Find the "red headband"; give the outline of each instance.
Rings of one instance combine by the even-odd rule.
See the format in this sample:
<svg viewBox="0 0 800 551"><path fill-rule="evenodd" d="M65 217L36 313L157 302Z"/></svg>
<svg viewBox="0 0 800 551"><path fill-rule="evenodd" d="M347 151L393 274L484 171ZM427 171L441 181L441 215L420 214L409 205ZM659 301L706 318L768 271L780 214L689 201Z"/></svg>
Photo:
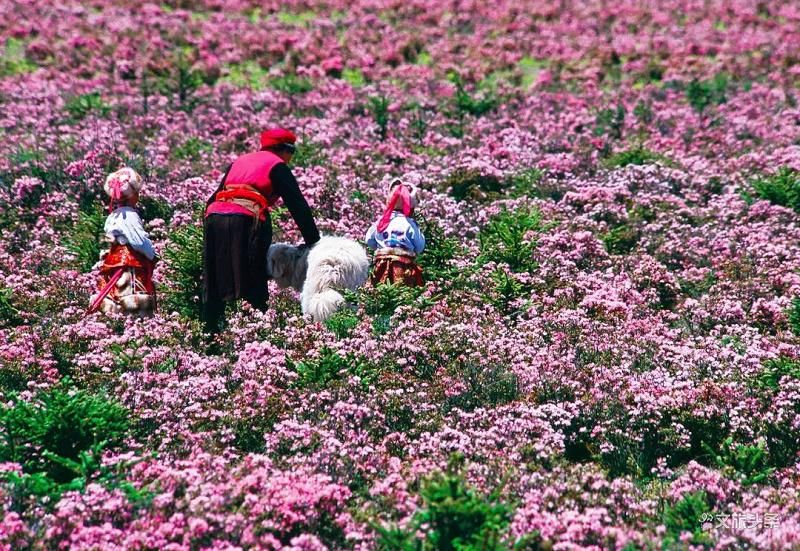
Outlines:
<svg viewBox="0 0 800 551"><path fill-rule="evenodd" d="M388 225L391 219L392 213L395 209L395 205L400 198L402 202L402 211L405 216L409 216L412 211L410 192L408 187L401 183L395 187L393 192L390 197L383 214L377 225L377 230L382 233Z"/></svg>

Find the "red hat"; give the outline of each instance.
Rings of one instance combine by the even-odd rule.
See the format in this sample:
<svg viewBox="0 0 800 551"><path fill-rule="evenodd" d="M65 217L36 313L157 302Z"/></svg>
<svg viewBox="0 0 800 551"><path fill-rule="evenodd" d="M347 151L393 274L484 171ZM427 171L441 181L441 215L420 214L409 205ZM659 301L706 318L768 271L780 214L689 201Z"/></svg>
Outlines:
<svg viewBox="0 0 800 551"><path fill-rule="evenodd" d="M281 144L294 144L297 139L295 134L289 130L282 128L273 128L262 131L260 139L262 149L263 148L272 147Z"/></svg>

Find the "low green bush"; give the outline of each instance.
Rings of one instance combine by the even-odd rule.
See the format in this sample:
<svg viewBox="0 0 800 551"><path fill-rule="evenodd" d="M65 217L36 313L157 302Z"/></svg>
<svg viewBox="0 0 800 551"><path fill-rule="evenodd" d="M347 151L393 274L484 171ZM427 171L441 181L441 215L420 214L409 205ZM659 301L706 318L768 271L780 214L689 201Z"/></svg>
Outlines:
<svg viewBox="0 0 800 551"><path fill-rule="evenodd" d="M188 224L176 230L169 235L168 242L164 249L163 260L167 266L164 280L159 290L160 294L160 308L167 312L174 311L187 318L196 320L200 318L201 309L203 260L203 228L198 224Z"/></svg>
<svg viewBox="0 0 800 551"><path fill-rule="evenodd" d="M103 396L69 388L65 383L40 393L30 403L13 394L9 404L0 406L0 460L18 463L22 468L22 474L7 473L6 478L23 495L31 493L37 496L49 496L55 500L65 490L82 488L100 466L101 454L122 444L129 431L129 412L118 403Z"/></svg>
<svg viewBox="0 0 800 551"><path fill-rule="evenodd" d="M504 211L492 218L486 226L480 230L479 235L480 255L478 260L481 265L489 262L506 263L513 272L534 272L537 266L534 256L538 240L538 236L545 228L539 210L535 208L521 208L514 211Z"/></svg>
<svg viewBox="0 0 800 551"><path fill-rule="evenodd" d="M513 508L499 499L499 490L487 496L473 489L451 463L446 472L434 475L424 483L421 492L422 506L414 515L407 528L375 526L378 533L377 548L386 551L417 551L431 549L446 551L497 551L508 548L503 540L511 520Z"/></svg>
<svg viewBox="0 0 800 551"><path fill-rule="evenodd" d="M755 192L760 198L768 201L774 204L791 208L800 213L800 172L788 167L781 167L775 173L761 176L752 180L751 184Z"/></svg>

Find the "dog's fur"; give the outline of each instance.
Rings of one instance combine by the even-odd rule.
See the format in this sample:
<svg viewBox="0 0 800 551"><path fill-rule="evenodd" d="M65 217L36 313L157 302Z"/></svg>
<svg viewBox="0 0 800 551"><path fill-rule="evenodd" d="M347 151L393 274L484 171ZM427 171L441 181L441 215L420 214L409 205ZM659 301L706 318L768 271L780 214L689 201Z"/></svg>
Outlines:
<svg viewBox="0 0 800 551"><path fill-rule="evenodd" d="M315 321L324 321L337 311L344 302L344 296L336 289L347 289L354 290L364 285L369 275L369 260L363 247L353 240L340 237L324 236L312 248L303 250L291 245L280 243L271 246L268 253L268 273L280 288L292 287L301 292L301 307L304 314L311 315Z"/></svg>

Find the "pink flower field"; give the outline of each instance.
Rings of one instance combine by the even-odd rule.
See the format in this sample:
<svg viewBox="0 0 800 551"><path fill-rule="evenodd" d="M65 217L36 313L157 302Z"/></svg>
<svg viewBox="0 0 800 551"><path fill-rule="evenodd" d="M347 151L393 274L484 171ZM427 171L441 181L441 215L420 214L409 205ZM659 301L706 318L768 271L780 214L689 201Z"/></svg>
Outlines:
<svg viewBox="0 0 800 551"><path fill-rule="evenodd" d="M800 549L800 3L789 0L519 0L477 1L365 0L170 0L159 2L0 0L0 549L139 550L343 550ZM199 318L203 206L234 157L257 149L260 130L276 126L292 128L300 138L292 169L323 233L361 240L385 205L387 180L398 176L421 187L417 217L428 243L420 258L425 287L369 286L347 295L349 306L322 324L303 317L297 293L272 285L266 314L243 302L229 307L227 327L216 338L204 333ZM125 164L145 178L139 210L159 255L154 276L160 305L152 319L85 313L94 285L105 211L104 179ZM276 242L302 242L291 215L280 205L271 212Z"/></svg>

